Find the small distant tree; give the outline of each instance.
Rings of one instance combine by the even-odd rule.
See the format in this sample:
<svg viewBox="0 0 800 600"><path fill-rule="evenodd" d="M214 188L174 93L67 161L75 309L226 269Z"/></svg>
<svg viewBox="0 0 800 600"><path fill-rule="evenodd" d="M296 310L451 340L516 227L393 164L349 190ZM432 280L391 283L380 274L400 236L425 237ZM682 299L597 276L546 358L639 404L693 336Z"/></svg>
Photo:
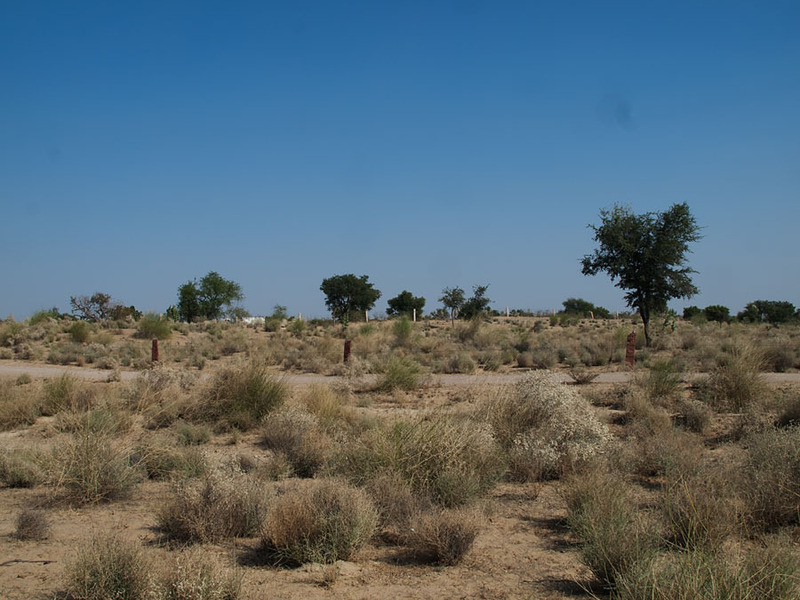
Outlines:
<svg viewBox="0 0 800 600"><path fill-rule="evenodd" d="M696 271L685 266L689 244L700 239L699 228L686 203L672 205L666 212L635 215L630 208L616 205L610 210L605 209L600 212L601 222L599 226L589 225L599 246L594 253L581 258L583 275L595 275L600 272L606 272L620 289L626 290L625 299L628 305L638 311L643 323L646 345L650 347L651 341L649 326L652 313L666 312L668 300L675 298L688 298L699 292L689 276Z"/></svg>
<svg viewBox="0 0 800 600"><path fill-rule="evenodd" d="M492 301L484 295L488 289L489 285L477 285L473 286L473 295L462 304L460 311L460 316L468 320L482 317L486 315L489 309L489 303Z"/></svg>
<svg viewBox="0 0 800 600"><path fill-rule="evenodd" d="M708 321L723 323L730 321L730 312L728 307L721 305L709 305L702 311Z"/></svg>
<svg viewBox="0 0 800 600"><path fill-rule="evenodd" d="M562 303L564 308L562 312L569 315L578 315L584 318L590 317L606 319L610 317L610 312L606 309L602 307L596 306L590 302L580 298L569 298Z"/></svg>
<svg viewBox="0 0 800 600"><path fill-rule="evenodd" d="M683 319L688 320L692 320L701 319L705 318L704 310L696 306L688 306L683 309Z"/></svg>
<svg viewBox="0 0 800 600"><path fill-rule="evenodd" d="M371 310L381 295L380 291L374 288L367 275L358 277L353 274L345 274L330 277L323 280L320 289L326 296L325 302L332 315L333 319L344 325L348 324L350 320L360 320L366 311Z"/></svg>
<svg viewBox="0 0 800 600"><path fill-rule="evenodd" d="M405 315L409 317L413 316L415 310L418 317L422 317L423 308L425 304L425 297L417 297L405 290L388 301L387 315L392 316L400 316Z"/></svg>
<svg viewBox="0 0 800 600"><path fill-rule="evenodd" d="M443 295L439 300L449 312L451 321L451 324L458 315L465 301L465 295L464 290L459 287L451 288L447 287L443 289Z"/></svg>
<svg viewBox="0 0 800 600"><path fill-rule="evenodd" d="M180 286L178 290L178 301L177 310L182 321L192 322L200 318L212 320L221 318L227 314L235 317L239 310L233 304L244 299L241 287L238 283L225 279L216 272L211 271L198 282L190 281Z"/></svg>
<svg viewBox="0 0 800 600"><path fill-rule="evenodd" d="M178 296L177 311L179 320L190 323L194 322L203 316L199 295L200 293L196 281L190 281L178 287Z"/></svg>
<svg viewBox="0 0 800 600"><path fill-rule="evenodd" d="M70 297L70 303L73 315L82 320L90 322L104 321L110 319L116 304L112 302L111 296L107 294L99 292L95 292L92 296L84 296Z"/></svg>
<svg viewBox="0 0 800 600"><path fill-rule="evenodd" d="M796 310L793 304L787 301L778 301L758 300L747 304L744 310L737 314L737 318L741 321L757 323L762 322L776 324L788 322L796 317Z"/></svg>

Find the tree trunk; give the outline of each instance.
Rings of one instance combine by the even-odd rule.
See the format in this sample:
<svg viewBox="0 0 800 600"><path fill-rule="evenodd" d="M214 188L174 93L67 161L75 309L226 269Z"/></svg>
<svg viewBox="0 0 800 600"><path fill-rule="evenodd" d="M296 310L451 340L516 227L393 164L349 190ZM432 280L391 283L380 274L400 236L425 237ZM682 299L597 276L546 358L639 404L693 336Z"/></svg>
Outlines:
<svg viewBox="0 0 800 600"><path fill-rule="evenodd" d="M645 340L645 346L649 348L651 346L650 329L649 331L650 314L649 310L643 309L640 308L639 313L641 317L643 324Z"/></svg>

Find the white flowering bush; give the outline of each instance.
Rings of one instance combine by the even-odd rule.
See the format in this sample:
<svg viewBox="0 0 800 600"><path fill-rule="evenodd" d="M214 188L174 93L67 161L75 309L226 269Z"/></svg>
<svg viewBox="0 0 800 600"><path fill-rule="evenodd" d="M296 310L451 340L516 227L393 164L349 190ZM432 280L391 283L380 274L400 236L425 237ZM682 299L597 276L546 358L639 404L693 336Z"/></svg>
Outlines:
<svg viewBox="0 0 800 600"><path fill-rule="evenodd" d="M516 385L506 388L496 395L486 399L479 405L479 417L489 423L495 437L508 454L510 474L518 479L527 480L557 477L567 465L592 458L605 450L610 440L610 435L605 425L596 418L589 403L571 388L555 380L550 371L538 371L530 374Z"/></svg>

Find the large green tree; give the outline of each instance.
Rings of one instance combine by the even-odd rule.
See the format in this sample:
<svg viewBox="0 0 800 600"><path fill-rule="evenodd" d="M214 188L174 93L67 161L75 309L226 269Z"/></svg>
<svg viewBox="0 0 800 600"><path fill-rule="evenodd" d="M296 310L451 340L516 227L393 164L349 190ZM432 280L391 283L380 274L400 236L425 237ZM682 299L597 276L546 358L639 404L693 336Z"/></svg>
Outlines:
<svg viewBox="0 0 800 600"><path fill-rule="evenodd" d="M228 314L235 314L237 310L234 304L245 298L240 285L233 281L225 279L216 272L211 271L198 282L193 280L181 285L178 290L178 303L177 308L180 319L187 322L193 322L199 318L212 319L218 319Z"/></svg>
<svg viewBox="0 0 800 600"><path fill-rule="evenodd" d="M601 224L588 226L594 231L594 240L600 245L593 253L582 258L582 271L584 275L595 275L602 271L610 276L617 287L626 291L625 299L629 307L637 310L643 322L646 345L651 343L649 328L651 315L666 310L668 300L675 298L688 298L699 292L691 279L692 269L686 266L686 255L689 251L689 244L700 239L700 230L686 203L673 205L664 212L654 213L634 214L630 208L618 205L600 212Z"/></svg>
<svg viewBox="0 0 800 600"><path fill-rule="evenodd" d="M406 315L410 317L416 312L416 316L421 317L425 303L425 297L417 297L408 291L404 290L394 298L388 300L387 315L392 316Z"/></svg>
<svg viewBox="0 0 800 600"><path fill-rule="evenodd" d="M334 319L345 325L351 320L357 320L367 311L371 310L381 295L380 291L374 288L367 275L358 277L353 274L343 274L330 277L323 280L320 289L326 296L325 302Z"/></svg>

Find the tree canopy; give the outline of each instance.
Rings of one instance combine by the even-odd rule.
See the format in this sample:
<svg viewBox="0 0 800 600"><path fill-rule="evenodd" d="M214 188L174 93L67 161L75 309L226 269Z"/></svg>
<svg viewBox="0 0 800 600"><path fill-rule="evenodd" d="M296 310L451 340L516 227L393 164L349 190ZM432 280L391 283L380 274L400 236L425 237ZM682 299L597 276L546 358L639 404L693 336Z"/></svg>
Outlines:
<svg viewBox="0 0 800 600"><path fill-rule="evenodd" d="M374 288L372 283L369 283L367 274L358 277L353 274L343 274L330 277L323 280L320 289L326 296L325 303L334 319L345 325L351 320L358 320L367 311L371 310L381 295L380 291Z"/></svg>
<svg viewBox="0 0 800 600"><path fill-rule="evenodd" d="M609 311L603 307L597 306L590 302L580 298L569 298L562 302L563 308L563 313L571 315L577 315L583 318L589 317L606 319L611 317Z"/></svg>
<svg viewBox="0 0 800 600"><path fill-rule="evenodd" d="M491 301L485 294L488 289L489 285L477 285L473 286L473 295L464 302L460 309L459 314L463 318L468 320L480 317L485 315Z"/></svg>
<svg viewBox="0 0 800 600"><path fill-rule="evenodd" d="M797 317L797 313L795 307L791 302L785 301L756 300L747 304L744 310L737 314L737 318L742 321L758 323L763 322L775 324L787 322Z"/></svg>
<svg viewBox="0 0 800 600"><path fill-rule="evenodd" d="M450 288L446 287L442 290L443 296L439 300L448 311L452 322L454 320L465 301L465 297L464 290L459 287Z"/></svg>
<svg viewBox="0 0 800 600"><path fill-rule="evenodd" d="M216 272L211 271L198 282L193 280L181 285L178 289L178 303L177 308L180 321L193 322L200 318L209 319L218 319L228 314L234 315L239 312L234 304L244 299L241 287L238 283L225 279Z"/></svg>
<svg viewBox="0 0 800 600"><path fill-rule="evenodd" d="M418 317L422 315L425 299L424 297L417 297L408 291L404 290L394 298L388 300L387 315L392 316L406 315L410 317L413 315L415 310Z"/></svg>
<svg viewBox="0 0 800 600"><path fill-rule="evenodd" d="M696 271L686 266L686 255L689 250L689 244L700 239L699 228L686 203L672 205L667 211L655 213L634 214L629 207L615 206L611 209L604 209L600 211L601 224L588 226L594 231L594 240L600 245L593 253L582 258L582 271L584 275L595 275L601 271L608 274L618 288L626 290L625 297L628 306L637 310L643 322L646 344L650 345L649 323L652 314L666 310L668 300L675 298L688 298L699 292L689 276Z"/></svg>

